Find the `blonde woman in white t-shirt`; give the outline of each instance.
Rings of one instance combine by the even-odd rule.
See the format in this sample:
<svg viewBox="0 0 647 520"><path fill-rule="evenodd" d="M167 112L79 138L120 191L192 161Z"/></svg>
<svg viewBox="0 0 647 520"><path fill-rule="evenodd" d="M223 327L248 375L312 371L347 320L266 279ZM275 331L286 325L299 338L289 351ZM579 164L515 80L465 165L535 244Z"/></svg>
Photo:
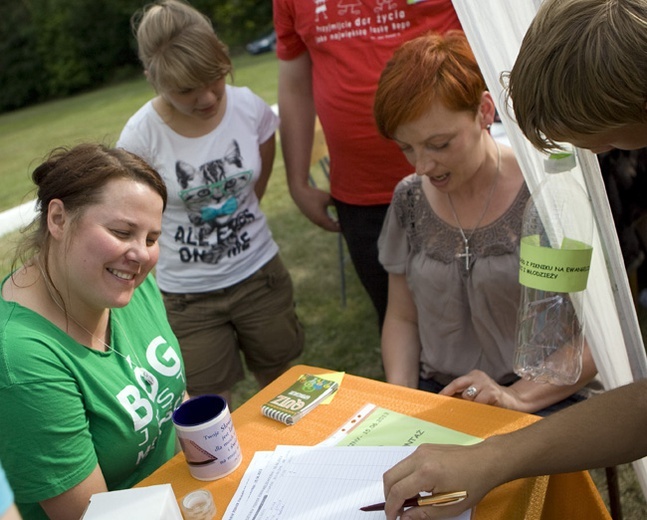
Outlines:
<svg viewBox="0 0 647 520"><path fill-rule="evenodd" d="M170 322L179 340L185 361L189 395L218 393L230 400L230 388L245 376L241 356L261 387L280 375L303 350L303 332L295 311L291 278L281 259L259 202L264 194L273 165L278 118L266 103L248 89L227 84L227 77L232 75L232 64L225 45L217 38L209 19L187 4L176 0L164 0L146 7L133 16L133 24L146 77L158 94L132 116L123 130L117 145L142 156L160 172L168 187L169 203L164 218L156 278L163 294Z"/></svg>

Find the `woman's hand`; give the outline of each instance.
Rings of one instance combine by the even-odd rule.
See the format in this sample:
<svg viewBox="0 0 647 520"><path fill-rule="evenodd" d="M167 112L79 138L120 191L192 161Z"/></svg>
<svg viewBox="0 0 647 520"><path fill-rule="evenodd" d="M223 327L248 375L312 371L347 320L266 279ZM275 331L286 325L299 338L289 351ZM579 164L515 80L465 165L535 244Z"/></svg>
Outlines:
<svg viewBox="0 0 647 520"><path fill-rule="evenodd" d="M492 405L515 410L524 410L525 404L516 390L512 387L501 386L485 373L479 370L473 370L467 374L456 378L441 391L440 395L454 396L480 403Z"/></svg>
<svg viewBox="0 0 647 520"><path fill-rule="evenodd" d="M497 468L496 464L487 459L489 449L482 443L474 446L460 446L425 444L417 448L415 452L385 473L383 478L386 503L385 512L388 520L395 520L399 515L404 520L423 520L452 517L475 506L495 484L493 475L486 475L487 468ZM468 497L455 505L413 507L402 511L402 504L408 498L415 496L421 491L436 492L467 491Z"/></svg>

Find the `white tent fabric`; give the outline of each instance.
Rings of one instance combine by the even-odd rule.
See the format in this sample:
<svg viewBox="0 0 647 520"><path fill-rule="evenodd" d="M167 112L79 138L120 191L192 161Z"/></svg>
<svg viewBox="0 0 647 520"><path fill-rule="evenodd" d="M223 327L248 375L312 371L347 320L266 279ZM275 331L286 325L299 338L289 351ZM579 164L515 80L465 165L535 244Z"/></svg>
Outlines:
<svg viewBox="0 0 647 520"><path fill-rule="evenodd" d="M610 389L647 376L647 360L608 200L596 157L589 151L576 149L578 163L576 175L590 196L595 222L592 263L585 298L586 334L604 387ZM516 59L522 39L542 0L453 0L454 6L494 99L510 142L531 192L544 177L543 162L546 156L534 148L516 125L512 111L505 103L505 88L500 74L511 69ZM635 462L634 467L644 495L647 496L647 458Z"/></svg>

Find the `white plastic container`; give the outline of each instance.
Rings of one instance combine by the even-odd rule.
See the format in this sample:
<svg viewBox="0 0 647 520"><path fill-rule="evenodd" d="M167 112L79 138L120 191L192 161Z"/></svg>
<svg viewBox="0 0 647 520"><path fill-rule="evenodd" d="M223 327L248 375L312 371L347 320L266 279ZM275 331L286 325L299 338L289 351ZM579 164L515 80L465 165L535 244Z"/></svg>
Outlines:
<svg viewBox="0 0 647 520"><path fill-rule="evenodd" d="M208 490L201 489L192 492L183 497L181 504L181 508L184 520L214 520L216 513L216 507L211 494Z"/></svg>

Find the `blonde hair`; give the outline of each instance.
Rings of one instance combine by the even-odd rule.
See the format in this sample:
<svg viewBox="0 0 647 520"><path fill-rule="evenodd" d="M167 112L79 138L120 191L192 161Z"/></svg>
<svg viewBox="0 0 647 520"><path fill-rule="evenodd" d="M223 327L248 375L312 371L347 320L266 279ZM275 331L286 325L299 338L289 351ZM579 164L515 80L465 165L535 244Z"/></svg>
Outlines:
<svg viewBox="0 0 647 520"><path fill-rule="evenodd" d="M219 40L209 19L188 4L178 0L162 0L153 4L149 4L132 16L131 23L138 45L138 53L150 83L159 92L195 88L232 74L233 67L226 45Z"/></svg>
<svg viewBox="0 0 647 520"><path fill-rule="evenodd" d="M568 141L574 134L591 135L635 123L643 123L647 121L647 15L647 2L643 0L545 0L524 37L517 60L507 78L507 95L512 104L517 123L524 134L536 148L547 150L557 148L557 141Z"/></svg>

